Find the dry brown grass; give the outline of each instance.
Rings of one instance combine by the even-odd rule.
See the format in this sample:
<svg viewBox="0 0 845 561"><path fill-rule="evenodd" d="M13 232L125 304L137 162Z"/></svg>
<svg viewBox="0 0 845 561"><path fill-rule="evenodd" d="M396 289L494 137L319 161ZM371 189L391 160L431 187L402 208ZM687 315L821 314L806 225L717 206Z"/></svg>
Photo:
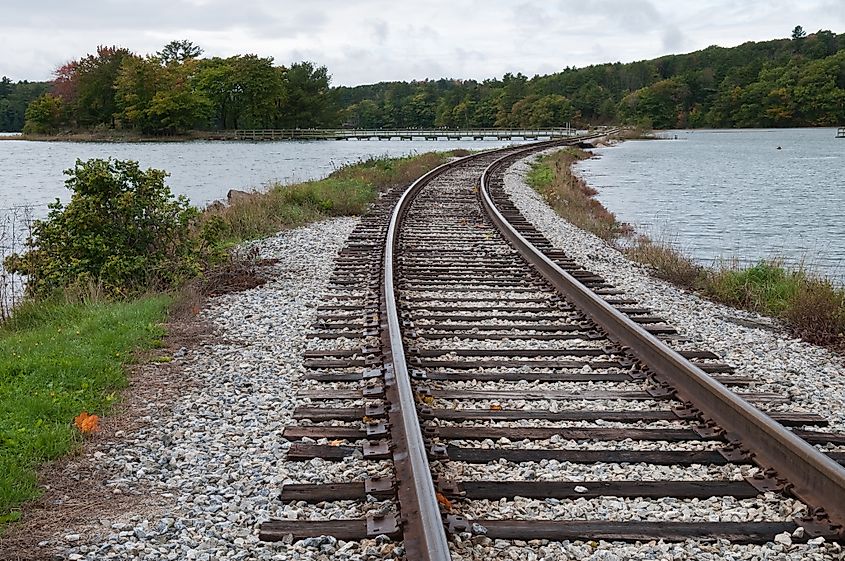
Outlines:
<svg viewBox="0 0 845 561"><path fill-rule="evenodd" d="M804 279L801 287L791 300L783 315L786 321L796 334L809 341L817 344L833 346L841 350L845 350L845 289L833 286L829 280L817 278Z"/></svg>
<svg viewBox="0 0 845 561"><path fill-rule="evenodd" d="M630 259L646 266L653 275L664 280L685 288L694 289L698 286L703 272L703 267L695 263L673 244L666 242L655 241L646 236L640 235L635 238L632 243L622 249L623 253Z"/></svg>
<svg viewBox="0 0 845 561"><path fill-rule="evenodd" d="M612 241L631 232L630 226L621 222L595 198L597 191L589 186L572 172L571 165L577 161L591 157L590 153L577 148L568 148L540 158L533 166L527 177L529 184L536 189L556 212L579 228L586 230L607 241Z"/></svg>

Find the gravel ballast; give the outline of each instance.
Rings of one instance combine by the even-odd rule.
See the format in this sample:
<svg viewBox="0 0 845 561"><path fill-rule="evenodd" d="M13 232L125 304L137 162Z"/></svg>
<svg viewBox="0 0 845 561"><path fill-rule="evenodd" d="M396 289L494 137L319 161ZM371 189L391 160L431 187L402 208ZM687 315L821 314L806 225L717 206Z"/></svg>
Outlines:
<svg viewBox="0 0 845 561"><path fill-rule="evenodd" d="M505 189L518 209L556 247L563 249L580 265L598 274L644 306L650 307L691 340L682 347L713 350L737 369L736 374L750 376L759 381L755 391L773 392L789 397L789 404L768 407L776 410L820 413L831 421L830 431L845 431L845 367L841 358L827 350L804 343L792 337L772 320L711 302L650 276L645 268L628 260L618 251L597 237L574 226L557 215L524 180L534 156L514 163L505 175ZM628 544L601 542L508 542L466 535L467 540L456 542L454 550L459 559L734 559L842 559L841 546L816 539L807 544L794 544L791 536L780 535L774 544L756 545L708 544L692 541L681 544L646 543ZM802 507L798 502L736 501L711 510L713 499L684 505L680 511L706 518L714 512L722 519L752 520L761 515L758 509L787 509L766 512L763 517L788 519ZM501 461L499 465L477 466L455 465L452 472L505 479L528 475L538 479L565 479L586 475L607 475L599 465L575 469L567 476L555 477L553 466L533 464L510 464ZM552 517L577 515L577 500L551 504L518 499L497 504L474 500L468 512L472 516L500 516L505 504L507 515L520 517L523 511ZM624 519L647 511L651 517L658 511L645 502L609 498L593 501L601 510ZM647 470L652 477L676 475L675 468L657 468ZM728 469L711 471L707 475L738 477L739 473L728 474ZM737 324L749 321L761 324L761 328ZM651 447L651 443L638 443L639 450ZM531 446L545 447L546 442L532 442Z"/></svg>
<svg viewBox="0 0 845 561"><path fill-rule="evenodd" d="M62 558L94 560L111 559L213 560L222 559L340 559L391 558L398 544L372 541L346 543L332 538L306 540L293 544L269 544L258 541L258 524L269 519L309 519L354 518L394 507L389 501L358 503L285 504L277 499L283 483L357 480L391 471L389 462L368 462L352 457L341 463L284 461L289 443L279 436L283 427L294 424L291 413L301 401L295 394L303 385L302 353L308 345L305 336L316 316L316 307L326 289L337 253L358 221L352 217L328 220L279 234L255 243L261 258L278 260L267 273L273 280L257 288L212 299L200 315L215 327L219 341L177 355L172 362L180 363L187 387L169 409L157 411L157 422L139 432L104 444L98 461L107 462L118 476L108 483L114 493L144 492L164 506L125 520L105 520L86 529L70 528L53 543L43 543L43 548L63 551Z"/></svg>
<svg viewBox="0 0 845 561"><path fill-rule="evenodd" d="M760 381L755 391L776 392L789 398L790 404L773 407L773 410L797 410L817 413L827 418L833 431L845 431L845 360L825 349L805 343L791 336L768 318L712 302L649 275L644 267L631 261L598 237L574 226L557 215L523 179L536 156L517 161L505 174L504 188L516 206L552 244L562 249L580 265L602 276L610 283L666 319L692 340L689 346L712 350L738 369L735 374L751 376ZM754 322L764 327L739 326L738 322Z"/></svg>

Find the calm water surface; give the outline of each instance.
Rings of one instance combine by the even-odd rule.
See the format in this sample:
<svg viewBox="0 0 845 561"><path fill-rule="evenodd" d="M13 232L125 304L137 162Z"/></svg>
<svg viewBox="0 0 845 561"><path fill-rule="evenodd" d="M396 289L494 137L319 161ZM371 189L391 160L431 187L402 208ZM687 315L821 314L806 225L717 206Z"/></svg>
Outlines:
<svg viewBox="0 0 845 561"><path fill-rule="evenodd" d="M835 129L781 129L777 130L711 131L672 131L660 135L671 140L626 142L614 147L597 149L598 158L582 161L577 168L589 183L599 190L598 199L619 218L651 236L673 241L701 262L712 262L723 258L751 262L764 258L780 257L792 263L803 261L824 274L845 282L845 140L835 138Z"/></svg>
<svg viewBox="0 0 845 561"><path fill-rule="evenodd" d="M182 143L96 143L11 141L0 141L0 210L18 206L34 206L37 216L46 213L46 204L57 198L67 201L70 193L64 188L63 170L73 167L76 159L109 158L138 160L143 168L153 167L169 172L168 184L175 193L187 195L195 205L202 206L212 201L225 198L229 189L259 189L274 181L291 182L321 178L341 165L374 156L396 156L457 148L486 149L507 145L512 142L478 141L369 141L223 142L202 141Z"/></svg>

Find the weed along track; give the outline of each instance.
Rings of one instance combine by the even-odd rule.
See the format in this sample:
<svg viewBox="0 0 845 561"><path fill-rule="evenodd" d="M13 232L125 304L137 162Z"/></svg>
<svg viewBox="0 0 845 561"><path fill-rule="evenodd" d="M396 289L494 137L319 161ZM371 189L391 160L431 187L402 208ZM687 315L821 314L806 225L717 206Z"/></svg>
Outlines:
<svg viewBox="0 0 845 561"><path fill-rule="evenodd" d="M510 163L560 141L494 151L461 159L431 171L404 192L388 192L364 218L342 251L304 362L313 385L299 394L312 402L294 412L299 424L285 428L290 461L373 461L379 476L330 484L285 484L279 500L309 504L350 501L360 504L360 519L273 520L261 525L262 540L302 539L328 535L344 540L375 539L403 544L384 556L401 555L410 560L511 557L508 544L541 541L727 541L740 544L845 539L845 435L825 431L826 419L807 411L788 410L786 396L756 390L754 377L739 375L717 355L686 340L671 324L567 257L565 248L555 248L517 210L503 190L503 176Z"/></svg>

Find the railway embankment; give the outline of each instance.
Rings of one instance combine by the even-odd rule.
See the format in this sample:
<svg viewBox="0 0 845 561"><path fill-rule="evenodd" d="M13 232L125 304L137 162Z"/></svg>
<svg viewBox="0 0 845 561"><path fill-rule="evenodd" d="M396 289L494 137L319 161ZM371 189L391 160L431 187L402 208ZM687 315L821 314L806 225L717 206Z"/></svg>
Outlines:
<svg viewBox="0 0 845 561"><path fill-rule="evenodd" d="M786 391L792 404L818 412L836 423L838 430L845 428L845 361L840 353L801 340L784 324L768 316L715 302L705 296L656 277L649 266L633 260L606 239L564 220L525 179L531 175L535 156L513 164L507 175L505 185L514 203L537 228L559 247L566 247L568 253L582 266L594 271L660 314L668 318L698 345L712 350L725 357L741 373L759 376L764 391Z"/></svg>
<svg viewBox="0 0 845 561"><path fill-rule="evenodd" d="M526 174L527 181L558 214L574 225L594 235L620 250L627 258L644 266L649 273L656 277L720 303L773 318L802 340L841 351L845 348L845 288L822 276L804 268L790 268L777 259L764 260L750 266L741 266L737 260L726 260L712 266L701 265L669 241L652 238L636 231L629 225L621 222L594 197L598 192L572 170L573 163L593 156L590 152L575 148L552 151L534 160Z"/></svg>

